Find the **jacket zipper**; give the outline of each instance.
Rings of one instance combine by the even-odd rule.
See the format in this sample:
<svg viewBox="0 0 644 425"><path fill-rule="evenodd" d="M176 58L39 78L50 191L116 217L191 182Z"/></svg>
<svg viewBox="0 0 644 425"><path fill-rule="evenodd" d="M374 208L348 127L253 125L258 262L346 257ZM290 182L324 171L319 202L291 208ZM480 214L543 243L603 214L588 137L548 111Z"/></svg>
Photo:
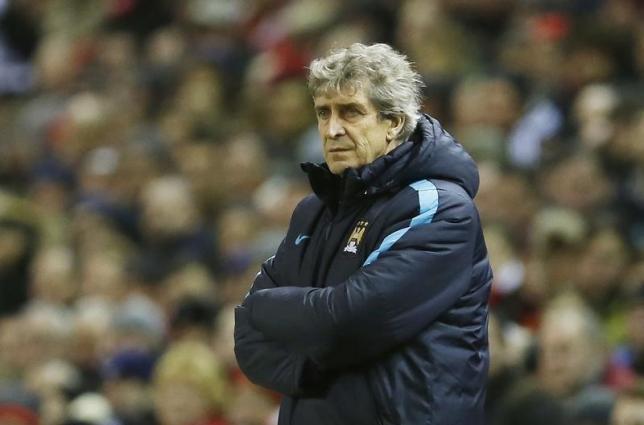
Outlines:
<svg viewBox="0 0 644 425"><path fill-rule="evenodd" d="M326 224L324 231L324 240L327 242L331 234L333 228L337 220L343 216L344 210L344 201L339 200L337 209L330 219Z"/></svg>

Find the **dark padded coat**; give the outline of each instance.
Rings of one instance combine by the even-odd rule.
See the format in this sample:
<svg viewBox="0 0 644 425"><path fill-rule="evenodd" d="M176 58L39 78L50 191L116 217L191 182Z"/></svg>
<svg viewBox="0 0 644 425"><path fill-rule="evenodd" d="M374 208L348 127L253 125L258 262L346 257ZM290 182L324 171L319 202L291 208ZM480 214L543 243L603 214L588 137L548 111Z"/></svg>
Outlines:
<svg viewBox="0 0 644 425"><path fill-rule="evenodd" d="M487 303L492 275L477 210L472 200L478 188L478 172L472 159L434 119L424 115L410 139L385 156L362 168L348 170L340 177L332 175L325 165L303 164L315 193L303 199L294 211L288 232L275 255L264 263L242 305L236 308L235 349L240 368L253 382L284 394L280 409L279 425L369 425L384 424L407 425L482 425L488 361L487 324L488 310Z"/></svg>

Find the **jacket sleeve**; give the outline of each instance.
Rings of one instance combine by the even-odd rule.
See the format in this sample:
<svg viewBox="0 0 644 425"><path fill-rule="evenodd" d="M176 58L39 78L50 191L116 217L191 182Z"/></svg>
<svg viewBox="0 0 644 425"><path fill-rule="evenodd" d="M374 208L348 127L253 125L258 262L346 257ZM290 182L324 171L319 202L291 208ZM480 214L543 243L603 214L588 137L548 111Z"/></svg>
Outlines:
<svg viewBox="0 0 644 425"><path fill-rule="evenodd" d="M311 344L307 353L323 369L343 367L379 356L412 338L454 304L470 288L474 246L479 225L476 210L471 200L462 199L445 218L416 226L397 223L389 228L395 242L378 253L377 259L359 270L338 286L321 288L305 287L283 287L261 290L248 297L245 303L251 312L251 322L264 334L277 341L298 341L315 338L316 344Z"/></svg>
<svg viewBox="0 0 644 425"><path fill-rule="evenodd" d="M235 345L234 349L239 367L250 380L256 384L283 394L295 395L303 391L304 381L304 371L310 369L304 355L288 348L284 342L279 342L267 336L252 324L246 307L242 305L235 308L235 326L234 333ZM273 257L264 263L249 292L248 297L260 290L267 290L276 287L270 273L273 263Z"/></svg>

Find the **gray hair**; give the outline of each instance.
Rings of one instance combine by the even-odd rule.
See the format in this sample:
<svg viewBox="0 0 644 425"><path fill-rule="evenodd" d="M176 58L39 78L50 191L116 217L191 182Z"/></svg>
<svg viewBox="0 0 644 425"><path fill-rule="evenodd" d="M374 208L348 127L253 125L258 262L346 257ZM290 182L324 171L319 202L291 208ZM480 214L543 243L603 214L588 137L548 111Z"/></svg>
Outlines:
<svg viewBox="0 0 644 425"><path fill-rule="evenodd" d="M332 49L327 55L312 61L309 67L308 86L312 95L316 96L327 93L361 89L364 83L365 92L382 117L404 116L404 125L397 139L405 140L411 135L420 117L421 97L421 89L424 85L422 78L413 68L407 57L386 44L365 45L360 43L355 43L347 48Z"/></svg>

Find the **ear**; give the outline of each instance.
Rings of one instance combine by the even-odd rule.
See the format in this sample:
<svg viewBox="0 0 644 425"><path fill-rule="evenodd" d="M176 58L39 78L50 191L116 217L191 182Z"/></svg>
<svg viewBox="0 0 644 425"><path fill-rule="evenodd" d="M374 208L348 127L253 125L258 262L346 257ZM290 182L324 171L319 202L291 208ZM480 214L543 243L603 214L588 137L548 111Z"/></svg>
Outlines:
<svg viewBox="0 0 644 425"><path fill-rule="evenodd" d="M403 127L405 123L405 116L401 114L402 115L391 115L388 119L390 123L390 126L387 132L386 138L388 142L394 141L399 137Z"/></svg>

